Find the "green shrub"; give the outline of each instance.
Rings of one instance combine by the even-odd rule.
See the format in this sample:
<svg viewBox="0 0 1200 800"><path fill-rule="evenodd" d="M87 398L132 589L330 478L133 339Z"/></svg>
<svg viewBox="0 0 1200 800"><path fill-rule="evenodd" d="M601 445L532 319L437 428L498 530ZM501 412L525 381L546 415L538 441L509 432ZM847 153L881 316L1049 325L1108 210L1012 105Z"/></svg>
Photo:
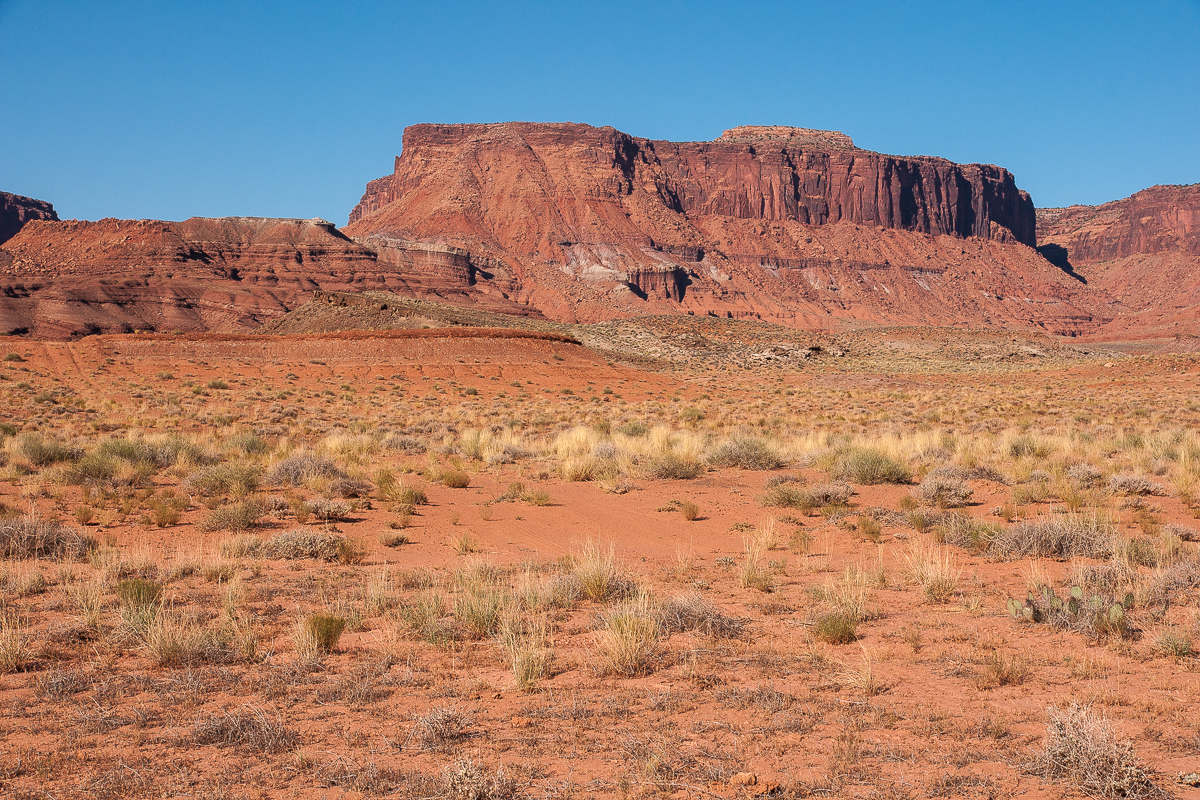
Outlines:
<svg viewBox="0 0 1200 800"><path fill-rule="evenodd" d="M257 526L259 519L265 514L265 508L259 500L251 498L247 500L216 508L210 512L209 516L200 524L203 531L228 531L239 532L249 530Z"/></svg>
<svg viewBox="0 0 1200 800"><path fill-rule="evenodd" d="M143 609L151 607L159 603L163 593L163 586L159 582L140 578L131 578L117 583L116 593L122 607L134 609Z"/></svg>
<svg viewBox="0 0 1200 800"><path fill-rule="evenodd" d="M326 613L314 613L305 618L303 624L304 630L312 639L318 653L328 654L334 651L346 626L347 620L341 617Z"/></svg>
<svg viewBox="0 0 1200 800"><path fill-rule="evenodd" d="M77 460L81 455L79 450L61 441L33 433L24 433L17 438L15 444L16 452L30 464L35 467L45 467L57 463Z"/></svg>
<svg viewBox="0 0 1200 800"><path fill-rule="evenodd" d="M857 640L857 621L853 614L842 611L827 612L816 619L813 628L813 634L817 639L826 643L838 645L851 643Z"/></svg>

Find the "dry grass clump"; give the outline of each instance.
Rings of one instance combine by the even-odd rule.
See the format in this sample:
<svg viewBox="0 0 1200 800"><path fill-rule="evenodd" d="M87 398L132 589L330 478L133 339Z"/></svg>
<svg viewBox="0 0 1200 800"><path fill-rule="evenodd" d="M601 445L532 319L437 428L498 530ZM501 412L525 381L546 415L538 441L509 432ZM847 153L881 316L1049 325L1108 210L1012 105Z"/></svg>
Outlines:
<svg viewBox="0 0 1200 800"><path fill-rule="evenodd" d="M845 506L853 494L853 489L849 484L838 481L805 486L798 486L791 483L779 483L768 485L766 493L759 498L759 503L765 507L786 508L794 508L808 513L815 509Z"/></svg>
<svg viewBox="0 0 1200 800"><path fill-rule="evenodd" d="M497 635L498 642L508 661L518 690L525 692L532 691L549 672L553 661L553 652L549 645L549 622L544 615L530 616L524 611L511 607L503 616Z"/></svg>
<svg viewBox="0 0 1200 800"><path fill-rule="evenodd" d="M772 445L762 438L751 436L734 436L709 452L707 460L710 465L716 467L734 467L751 470L769 470L778 469L784 466L784 459Z"/></svg>
<svg viewBox="0 0 1200 800"><path fill-rule="evenodd" d="M602 673L629 677L647 674L651 670L659 654L659 641L661 630L658 613L651 603L649 595L642 593L608 610L601 618L601 628L596 634L595 645Z"/></svg>
<svg viewBox="0 0 1200 800"><path fill-rule="evenodd" d="M642 471L645 478L656 480L692 480L705 472L705 464L697 458L684 454L673 452L667 452L652 456L643 466Z"/></svg>
<svg viewBox="0 0 1200 800"><path fill-rule="evenodd" d="M926 601L930 603L947 603L957 592L961 571L956 568L952 554L948 551L937 547L925 548L919 540L914 539L905 557L911 577L922 589Z"/></svg>
<svg viewBox="0 0 1200 800"><path fill-rule="evenodd" d="M733 618L722 613L715 605L698 593L693 593L669 599L659 607L660 624L664 636L679 632L694 632L710 638L738 638L745 632L746 620Z"/></svg>
<svg viewBox="0 0 1200 800"><path fill-rule="evenodd" d="M202 468L188 475L184 482L184 487L187 491L207 497L226 495L233 495L239 497L246 497L258 490L260 482L260 471L257 466L248 464L235 464L225 463Z"/></svg>
<svg viewBox="0 0 1200 800"><path fill-rule="evenodd" d="M910 482L913 470L907 464L877 449L865 447L848 447L833 452L829 458L828 472L834 479L869 485L888 483L902 484Z"/></svg>
<svg viewBox="0 0 1200 800"><path fill-rule="evenodd" d="M201 530L210 532L217 531L243 532L255 527L266 512L266 505L257 498L250 498L245 500L218 507L212 510L209 514L200 524Z"/></svg>
<svg viewBox="0 0 1200 800"><path fill-rule="evenodd" d="M344 479L348 475L330 458L309 453L305 453L286 458L274 465L266 475L265 480L269 485L298 487L306 485L312 481L322 479Z"/></svg>
<svg viewBox="0 0 1200 800"><path fill-rule="evenodd" d="M634 585L616 564L614 547L610 544L607 550L602 549L598 542L589 539L584 544L574 563L573 574L578 582L580 593L585 598L594 602L604 602L628 596L634 590Z"/></svg>
<svg viewBox="0 0 1200 800"><path fill-rule="evenodd" d="M322 656L333 652L336 648L339 640L347 625L346 618L323 612L318 612L298 619L293 630L293 643L297 656L301 661L311 663L319 661Z"/></svg>
<svg viewBox="0 0 1200 800"><path fill-rule="evenodd" d="M288 560L311 559L329 562L358 563L365 557L365 551L359 542L339 535L303 527L286 531L260 543L259 548L249 547L247 555L256 556L268 559L284 559Z"/></svg>
<svg viewBox="0 0 1200 800"><path fill-rule="evenodd" d="M1073 704L1066 710L1049 709L1046 746L1031 766L1034 773L1053 780L1065 781L1083 793L1100 798L1123 798L1127 800L1166 797L1166 793L1156 785L1150 772L1139 764L1133 753L1132 743L1127 740L1119 739L1107 720L1093 712L1090 707Z"/></svg>
<svg viewBox="0 0 1200 800"><path fill-rule="evenodd" d="M6 610L0 614L0 674L15 672L23 669L32 657L32 652L24 626L21 621L14 612Z"/></svg>
<svg viewBox="0 0 1200 800"><path fill-rule="evenodd" d="M285 726L281 716L270 716L261 708L254 706L245 706L237 711L218 713L194 721L191 737L192 742L199 745L215 745L225 747L236 747L253 753L279 753L294 749L299 742L299 735Z"/></svg>
<svg viewBox="0 0 1200 800"><path fill-rule="evenodd" d="M39 558L80 559L96 548L97 542L92 537L86 536L79 531L53 520L42 519L31 513L24 515L0 520L0 557L8 559Z"/></svg>
<svg viewBox="0 0 1200 800"><path fill-rule="evenodd" d="M1010 526L993 539L988 551L999 559L1012 560L1030 557L1037 558L1054 558L1065 560L1078 557L1105 558L1112 554L1117 543L1117 533L1115 527L1094 514L1090 516L1068 513L1024 521Z"/></svg>
<svg viewBox="0 0 1200 800"><path fill-rule="evenodd" d="M858 620L852 613L845 611L831 611L818 616L813 625L813 636L822 642L835 645L848 644L857 640L857 628Z"/></svg>

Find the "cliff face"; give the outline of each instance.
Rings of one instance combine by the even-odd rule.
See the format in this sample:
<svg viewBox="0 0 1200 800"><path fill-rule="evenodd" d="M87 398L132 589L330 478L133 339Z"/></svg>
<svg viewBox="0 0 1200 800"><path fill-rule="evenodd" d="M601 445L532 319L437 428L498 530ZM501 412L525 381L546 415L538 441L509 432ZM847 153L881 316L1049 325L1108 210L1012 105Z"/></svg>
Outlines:
<svg viewBox="0 0 1200 800"><path fill-rule="evenodd" d="M407 128L392 174L370 182L346 229L359 242L370 236L456 248L466 254L471 291L505 298L556 319L588 321L641 313L701 313L760 318L805 328L914 323L1043 326L1062 332L1084 332L1099 322L1079 301L1082 285L1035 253L1035 216L1032 203L1006 170L990 165L958 165L940 158L888 156L859 149L842 133L795 128L735 127L713 142L676 143L635 138L614 129L574 124L507 123L491 125L418 125Z"/></svg>
<svg viewBox="0 0 1200 800"><path fill-rule="evenodd" d="M1037 210L1039 248L1051 258L1059 257L1097 289L1104 291L1128 307L1128 314L1108 325L1102 332L1118 336L1123 330L1143 335L1200 332L1200 183L1188 186L1155 186L1116 201L1097 206L1075 206L1064 208Z"/></svg>
<svg viewBox="0 0 1200 800"><path fill-rule="evenodd" d="M0 245L17 234L25 224L33 220L59 220L51 203L5 192L0 192Z"/></svg>
<svg viewBox="0 0 1200 800"><path fill-rule="evenodd" d="M658 202L668 211L690 216L722 215L745 219L792 221L813 225L842 222L982 239L1011 239L1032 246L1035 240L1034 206L1028 195L1017 188L1010 172L991 165L958 165L940 158L887 156L855 148L850 138L840 133L798 128L749 126L731 129L714 142L675 143L637 138L612 129L570 124L507 123L496 125L415 125L405 130L402 156L397 157L393 175L371 181L361 202L350 214L351 224L424 187L431 165L445 167L466 153L490 157L485 172L511 158L520 165L523 176L536 181L539 170L551 178L583 179L584 200L611 201L646 194L634 202Z"/></svg>

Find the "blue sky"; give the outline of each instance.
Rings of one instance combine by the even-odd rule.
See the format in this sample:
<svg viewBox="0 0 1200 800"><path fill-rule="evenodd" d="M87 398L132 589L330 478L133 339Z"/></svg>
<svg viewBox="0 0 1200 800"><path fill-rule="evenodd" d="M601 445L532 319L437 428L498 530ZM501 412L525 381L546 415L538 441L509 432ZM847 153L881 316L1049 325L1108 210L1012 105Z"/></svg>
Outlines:
<svg viewBox="0 0 1200 800"><path fill-rule="evenodd" d="M1105 202L1157 183L1200 183L1200 0L1128 2L879 3L589 2L553 3L252 2L163 2L0 0L0 189L52 201L63 218L138 217L180 219L195 215L321 216L342 225L368 180L390 172L404 126L417 122L572 121L612 126L638 136L701 141L739 124L783 124L842 130L865 148L900 154L929 154L1007 166L1039 206Z"/></svg>

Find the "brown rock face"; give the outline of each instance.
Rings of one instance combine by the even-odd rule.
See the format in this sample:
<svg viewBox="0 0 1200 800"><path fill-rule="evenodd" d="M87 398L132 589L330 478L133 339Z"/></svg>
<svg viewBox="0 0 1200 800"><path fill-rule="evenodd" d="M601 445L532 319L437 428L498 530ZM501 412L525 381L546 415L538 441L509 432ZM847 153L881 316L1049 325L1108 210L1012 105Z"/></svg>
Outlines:
<svg viewBox="0 0 1200 800"><path fill-rule="evenodd" d="M1200 325L1200 183L1188 186L1155 186L1118 201L1097 205L1037 210L1039 251L1083 276L1090 285L1125 305L1127 312L1101 330L1102 335L1168 335L1179 332L1196 333Z"/></svg>
<svg viewBox="0 0 1200 800"><path fill-rule="evenodd" d="M575 124L506 123L491 125L418 125L408 128L392 174L370 182L346 230L360 242L372 237L452 248L466 259L462 284L474 293L495 296L537 309L551 319L589 321L643 313L702 313L767 319L789 325L820 328L907 323L1041 326L1073 334L1091 329L1099 322L1080 300L1084 287L1036 254L1034 205L1005 169L987 165L960 165L938 158L889 156L858 149L843 133L784 127L740 127L711 142L676 143L635 138L616 130Z"/></svg>
<svg viewBox="0 0 1200 800"><path fill-rule="evenodd" d="M59 220L51 203L5 192L0 192L0 245L18 233L25 224L33 220Z"/></svg>

